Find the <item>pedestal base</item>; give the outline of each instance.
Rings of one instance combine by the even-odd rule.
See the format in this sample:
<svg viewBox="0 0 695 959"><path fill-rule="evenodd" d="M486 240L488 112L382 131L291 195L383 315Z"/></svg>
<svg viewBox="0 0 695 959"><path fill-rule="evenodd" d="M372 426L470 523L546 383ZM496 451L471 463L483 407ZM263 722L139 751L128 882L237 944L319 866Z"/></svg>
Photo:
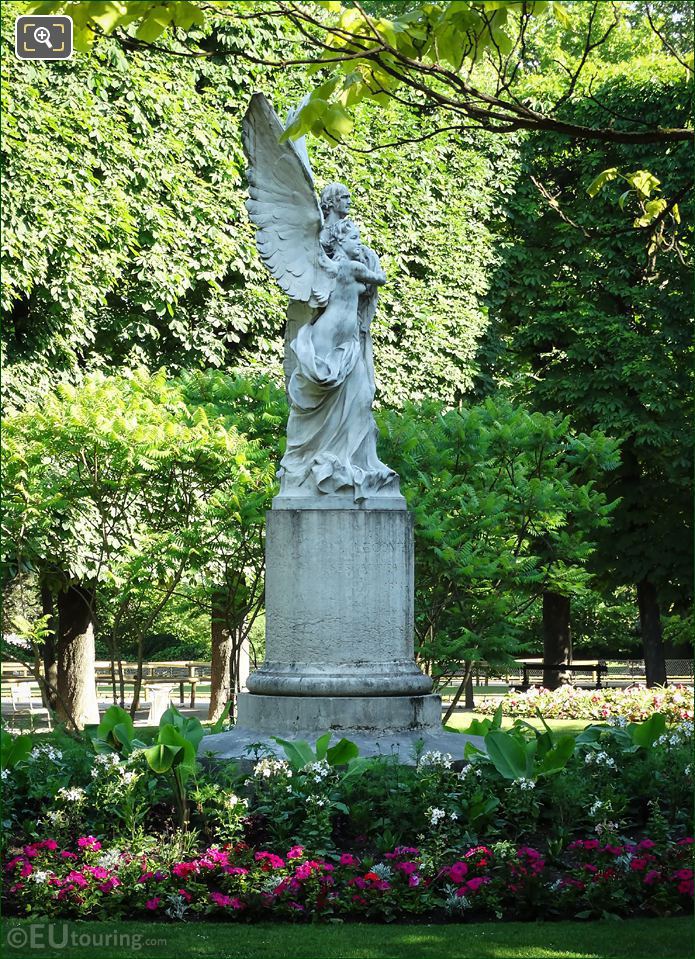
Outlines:
<svg viewBox="0 0 695 959"><path fill-rule="evenodd" d="M301 731L309 731L315 738L329 730L338 731L341 735L346 731L356 732L424 731L433 732L441 730L441 698L436 695L406 696L324 696L262 695L243 693L238 696L237 726L258 732L284 737L289 733L293 738Z"/></svg>

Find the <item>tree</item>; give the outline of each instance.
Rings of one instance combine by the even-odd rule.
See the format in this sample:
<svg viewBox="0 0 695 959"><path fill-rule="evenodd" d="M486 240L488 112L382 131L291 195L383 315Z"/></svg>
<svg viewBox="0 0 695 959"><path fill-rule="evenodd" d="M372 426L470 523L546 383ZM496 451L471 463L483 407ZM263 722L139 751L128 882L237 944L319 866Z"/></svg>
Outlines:
<svg viewBox="0 0 695 959"><path fill-rule="evenodd" d="M91 56L49 65L15 61L10 51L17 4L3 4L5 161L6 201L3 205L3 338L6 404L19 407L60 381L78 382L86 370L145 366L175 375L188 368L231 368L270 372L279 380L286 299L268 282L246 213L240 128L250 88L265 88L281 116L305 94L300 73L276 72L266 77L248 61L223 57L177 58L157 51L125 49L113 38L102 38ZM383 155L350 153L317 139L310 145L318 189L335 179L350 183L355 213L366 242L379 252L388 274L373 329L379 369L378 400L398 404L407 397L438 396L455 403L472 387L478 341L488 321L480 303L495 259L492 230L511 187L513 146L479 135L459 142L412 144L383 162ZM263 54L279 44L277 21L211 19L199 32L201 42ZM418 136L418 119L397 103L392 114L371 116L365 108L355 115L358 136L397 130L405 138Z"/></svg>
<svg viewBox="0 0 695 959"><path fill-rule="evenodd" d="M58 695L72 724L79 728L85 721L84 696L93 694L94 624L98 622L100 585L108 583L112 604L109 643L111 651L113 695L124 699L123 675L118 675L120 638L126 623L136 640L138 667L131 709L136 709L141 686L144 638L176 590L215 578L219 556L241 548L248 526L260 527L274 484L273 470L263 449L220 421L209 419L200 405L186 405L180 387L167 381L165 375L140 373L108 378L94 373L78 388L63 386L40 403L7 417L4 426L6 455L4 517L5 577L30 567L58 595Z"/></svg>
<svg viewBox="0 0 695 959"><path fill-rule="evenodd" d="M531 413L502 399L487 399L483 404L449 410L433 402L380 414L379 421L385 436L385 460L400 472L404 491L416 520L416 630L418 657L429 663L436 680L460 674L462 661L467 666L459 696L477 659L504 666L519 652L519 639L527 612L548 588L568 596L585 591L590 577L586 568L598 529L607 523L611 507L595 486L600 475L617 464L617 446L600 433L573 435L567 418Z"/></svg>
<svg viewBox="0 0 695 959"><path fill-rule="evenodd" d="M507 218L504 264L492 288L490 337L485 351L493 376L510 383L519 399L545 411L558 410L570 414L580 430L600 429L621 440L621 464L604 486L610 498L620 498L610 529L600 536L595 565L607 592L630 586L638 601L648 683L666 682L659 609L686 613L692 598L690 397L692 393L691 277L688 262L692 247L692 204L686 198L682 220L673 235L671 251L645 252L639 231L624 223L623 209L634 202L631 189L619 194L610 183L588 207L583 196L605 167L635 170L639 161L681 193L690 181L691 151L684 144L665 153L623 146L580 149L563 139L543 137L543 150L532 137L523 146L521 176ZM604 66L606 89L601 104L586 102L576 113L577 123L593 123L597 112L633 115L638 109L647 124L668 113L688 113L690 92L678 70L650 59L636 64Z"/></svg>
<svg viewBox="0 0 695 959"><path fill-rule="evenodd" d="M692 72L692 63L682 58L674 46L664 41L648 4L590 3L587 17L582 17L575 4L474 0L469 2L409 3L399 9L392 4L356 2L343 8L340 2L264 4L223 2L215 4L214 14L239 22L283 17L289 52L279 59L240 48L228 50L201 45L198 31L210 9L205 3L124 3L120 4L41 2L28 4L31 12L69 12L77 23L76 48L87 51L102 34L113 34L125 45L163 49L182 56L225 55L280 68L303 64L326 72L297 120L296 133L311 131L340 141L351 128L350 109L366 99L382 105L398 99L416 112L448 117L453 121L445 131L459 131L468 127L506 133L521 129L556 132L580 140L632 143L663 143L693 140L693 130L683 127L670 128L660 124L616 131L609 124L586 126L564 117L560 108L577 93L594 50L603 46L614 32L630 28L644 8L651 32L662 41L663 52ZM566 45L564 89L553 103L540 104L524 101L525 85L541 68L538 52L549 19L551 35L558 21ZM157 46L153 42L171 30L176 42L173 48ZM298 55L294 47L301 39L313 55Z"/></svg>

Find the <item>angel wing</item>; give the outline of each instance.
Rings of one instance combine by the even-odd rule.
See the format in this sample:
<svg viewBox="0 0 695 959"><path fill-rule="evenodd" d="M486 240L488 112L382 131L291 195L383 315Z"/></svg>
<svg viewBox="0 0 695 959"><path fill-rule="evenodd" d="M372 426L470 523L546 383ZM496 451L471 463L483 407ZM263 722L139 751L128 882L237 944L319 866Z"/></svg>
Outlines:
<svg viewBox="0 0 695 959"><path fill-rule="evenodd" d="M284 129L274 110L263 94L255 93L243 121L243 144L248 163L249 198L246 203L250 218L257 228L256 241L263 262L285 292L294 300L305 302L314 307L325 306L334 288L337 268L326 255L320 243L320 235L323 219L314 188L310 170L291 141L279 142Z"/></svg>

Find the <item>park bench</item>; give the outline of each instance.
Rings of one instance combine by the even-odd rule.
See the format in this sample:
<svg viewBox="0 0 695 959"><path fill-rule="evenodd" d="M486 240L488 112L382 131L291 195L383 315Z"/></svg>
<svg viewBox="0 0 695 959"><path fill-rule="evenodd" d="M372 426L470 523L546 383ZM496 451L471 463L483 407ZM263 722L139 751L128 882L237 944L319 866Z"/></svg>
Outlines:
<svg viewBox="0 0 695 959"><path fill-rule="evenodd" d="M516 660L522 671L522 678L521 685L517 688L524 692L534 685L540 685L532 682L530 676L531 672L540 672L541 676L546 672L553 672L570 674L581 673L589 673L595 688L602 689L602 675L608 673L608 668L604 659L591 662L573 663L546 663L538 660L524 661Z"/></svg>

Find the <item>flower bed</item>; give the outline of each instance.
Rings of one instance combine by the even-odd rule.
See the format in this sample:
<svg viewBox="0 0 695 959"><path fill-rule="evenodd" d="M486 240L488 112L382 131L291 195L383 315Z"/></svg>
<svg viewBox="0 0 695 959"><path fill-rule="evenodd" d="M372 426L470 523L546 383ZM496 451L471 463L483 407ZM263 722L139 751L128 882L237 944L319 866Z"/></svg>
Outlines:
<svg viewBox="0 0 695 959"><path fill-rule="evenodd" d="M669 722L692 721L694 716L693 705L693 692L691 688L679 685L660 688L648 688L639 684L625 689L586 690L564 685L553 691L534 687L525 692L509 692L501 699L481 699L477 705L476 712L492 715L501 702L504 715L510 717L535 717L539 710L546 719L581 719L605 721L611 719L637 722L645 720L657 712L664 714Z"/></svg>
<svg viewBox="0 0 695 959"><path fill-rule="evenodd" d="M244 843L208 848L200 855L179 859L160 851L137 855L116 848L106 849L93 837L86 835L66 849L52 838L30 843L6 863L7 904L11 912L36 917L120 918L142 916L178 919L213 917L241 922L272 918L307 920L334 917L386 920L426 915L440 919L483 918L523 919L622 916L634 914L674 915L689 909L693 894L692 837L671 841L603 842L595 838L574 840L561 853L502 843L462 848L458 857L451 852L438 860L414 847L398 847L377 857L346 852L314 857L299 845L279 852L256 850Z"/></svg>

